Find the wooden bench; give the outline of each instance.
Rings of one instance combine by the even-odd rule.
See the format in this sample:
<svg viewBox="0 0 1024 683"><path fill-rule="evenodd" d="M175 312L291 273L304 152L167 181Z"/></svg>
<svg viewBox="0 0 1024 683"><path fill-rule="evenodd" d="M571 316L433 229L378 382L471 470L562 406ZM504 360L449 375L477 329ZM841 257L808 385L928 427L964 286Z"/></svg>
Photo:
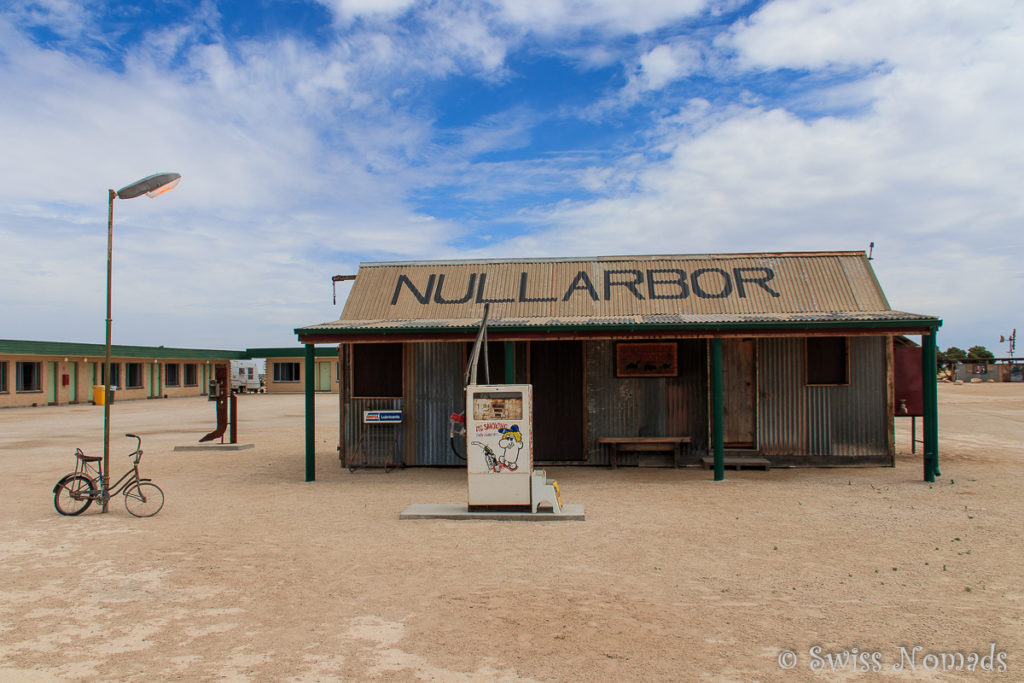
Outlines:
<svg viewBox="0 0 1024 683"><path fill-rule="evenodd" d="M617 458L620 451L640 452L661 451L672 451L674 467L679 467L680 463L682 444L691 444L691 436L677 436L675 437L598 437L598 444L610 446L610 464L611 468L617 468Z"/></svg>

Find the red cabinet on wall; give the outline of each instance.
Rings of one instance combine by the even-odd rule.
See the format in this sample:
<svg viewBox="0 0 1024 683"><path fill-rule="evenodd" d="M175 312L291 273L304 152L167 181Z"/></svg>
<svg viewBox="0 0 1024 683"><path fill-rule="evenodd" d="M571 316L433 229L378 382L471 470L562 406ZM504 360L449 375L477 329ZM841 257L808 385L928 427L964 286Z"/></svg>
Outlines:
<svg viewBox="0 0 1024 683"><path fill-rule="evenodd" d="M894 345L894 406L895 416L923 416L922 359L922 350L920 346L910 346Z"/></svg>

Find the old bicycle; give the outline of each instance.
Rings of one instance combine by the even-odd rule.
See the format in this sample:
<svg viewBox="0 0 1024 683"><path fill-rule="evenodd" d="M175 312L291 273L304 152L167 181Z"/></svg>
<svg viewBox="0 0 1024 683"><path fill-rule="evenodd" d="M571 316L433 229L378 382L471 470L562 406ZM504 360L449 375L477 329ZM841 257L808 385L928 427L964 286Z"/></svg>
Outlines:
<svg viewBox="0 0 1024 683"><path fill-rule="evenodd" d="M141 437L133 434L124 434L129 438L136 438L137 448L128 456L133 458L132 467L108 488L104 483L101 457L87 455L78 447L75 453L77 462L75 471L62 477L54 487L54 505L59 514L71 516L78 515L85 511L94 500L106 504L112 496L123 493L125 507L130 514L137 517L149 517L155 515L163 507L164 495L161 489L150 480L141 478L139 471L139 462L142 456Z"/></svg>

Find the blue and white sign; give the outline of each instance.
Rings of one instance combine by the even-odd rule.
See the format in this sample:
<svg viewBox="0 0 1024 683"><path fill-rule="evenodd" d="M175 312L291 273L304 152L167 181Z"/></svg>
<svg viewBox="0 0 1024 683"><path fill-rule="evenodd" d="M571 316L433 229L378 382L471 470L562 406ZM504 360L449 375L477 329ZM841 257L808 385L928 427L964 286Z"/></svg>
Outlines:
<svg viewBox="0 0 1024 683"><path fill-rule="evenodd" d="M402 422L402 410L372 410L370 411L364 411L363 420L364 423L385 423L394 424Z"/></svg>

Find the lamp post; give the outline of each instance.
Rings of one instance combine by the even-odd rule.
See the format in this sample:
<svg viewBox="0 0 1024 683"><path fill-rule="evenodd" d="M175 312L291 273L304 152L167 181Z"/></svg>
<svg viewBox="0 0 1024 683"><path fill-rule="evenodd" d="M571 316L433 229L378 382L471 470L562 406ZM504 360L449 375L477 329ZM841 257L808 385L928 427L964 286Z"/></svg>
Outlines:
<svg viewBox="0 0 1024 683"><path fill-rule="evenodd" d="M104 487L109 490L109 434L111 391L111 305L113 209L115 196L121 199L130 199L145 194L150 197L155 197L176 187L182 177L177 173L161 173L149 176L124 187L117 191L112 189L108 190L108 232L107 255L106 306L106 327L104 377L104 432L103 469ZM103 501L102 512L107 512L107 502Z"/></svg>

